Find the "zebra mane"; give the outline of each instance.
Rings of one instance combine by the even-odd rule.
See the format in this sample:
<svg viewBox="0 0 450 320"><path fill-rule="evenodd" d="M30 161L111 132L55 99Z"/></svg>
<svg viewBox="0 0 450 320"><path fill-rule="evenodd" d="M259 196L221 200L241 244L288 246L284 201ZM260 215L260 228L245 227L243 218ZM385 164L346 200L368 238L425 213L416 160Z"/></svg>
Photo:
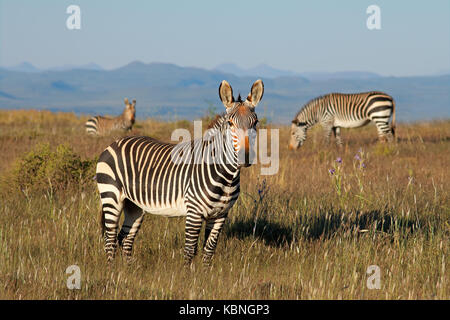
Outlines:
<svg viewBox="0 0 450 320"><path fill-rule="evenodd" d="M224 121L226 113L221 113L223 114L217 114L214 119L210 122L207 128L208 129L214 128L218 128Z"/></svg>
<svg viewBox="0 0 450 320"><path fill-rule="evenodd" d="M329 94L325 94L314 98L310 100L305 104L303 106L297 113L295 116L294 120L297 119L302 112L305 111L314 106L319 102L325 98L326 98L331 95Z"/></svg>

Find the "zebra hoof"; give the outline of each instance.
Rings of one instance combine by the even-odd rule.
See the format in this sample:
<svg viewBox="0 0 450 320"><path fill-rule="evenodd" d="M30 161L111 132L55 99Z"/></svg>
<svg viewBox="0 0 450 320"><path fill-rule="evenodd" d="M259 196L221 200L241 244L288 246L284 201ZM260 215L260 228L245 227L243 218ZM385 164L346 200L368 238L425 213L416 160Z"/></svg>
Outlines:
<svg viewBox="0 0 450 320"><path fill-rule="evenodd" d="M190 268L192 264L193 258L191 257L186 257L184 258L184 262L183 264L185 268Z"/></svg>
<svg viewBox="0 0 450 320"><path fill-rule="evenodd" d="M126 264L129 265L133 264L134 263L136 259L131 256L128 256L127 254L126 259Z"/></svg>
<svg viewBox="0 0 450 320"><path fill-rule="evenodd" d="M204 267L211 267L212 263L212 257L210 256L203 256L202 263Z"/></svg>
<svg viewBox="0 0 450 320"><path fill-rule="evenodd" d="M202 266L203 264L203 267L207 268L211 268L212 266L212 260L208 260L210 261L203 261Z"/></svg>
<svg viewBox="0 0 450 320"><path fill-rule="evenodd" d="M112 265L114 261L114 257L108 256L107 259L107 263L110 267Z"/></svg>

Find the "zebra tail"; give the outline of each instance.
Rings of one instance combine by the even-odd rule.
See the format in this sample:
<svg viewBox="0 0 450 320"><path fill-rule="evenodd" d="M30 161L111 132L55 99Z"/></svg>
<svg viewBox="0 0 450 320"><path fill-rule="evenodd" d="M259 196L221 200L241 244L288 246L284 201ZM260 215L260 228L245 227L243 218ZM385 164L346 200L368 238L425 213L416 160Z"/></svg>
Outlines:
<svg viewBox="0 0 450 320"><path fill-rule="evenodd" d="M391 130L394 137L395 139L395 131L396 127L395 116L395 102L396 101L392 100L393 108L393 113L391 125Z"/></svg>

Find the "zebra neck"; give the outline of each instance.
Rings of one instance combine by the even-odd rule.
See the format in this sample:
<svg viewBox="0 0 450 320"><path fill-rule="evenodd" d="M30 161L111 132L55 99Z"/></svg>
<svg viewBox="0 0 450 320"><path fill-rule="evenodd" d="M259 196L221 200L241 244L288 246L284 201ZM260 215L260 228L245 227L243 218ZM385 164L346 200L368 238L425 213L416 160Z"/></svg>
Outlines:
<svg viewBox="0 0 450 320"><path fill-rule="evenodd" d="M208 144L205 147L206 154L211 155L207 160L213 160L209 163L215 165L217 170L228 177L233 177L233 179L239 179L240 173L240 168L238 156L238 153L235 149L229 128L224 116L216 121L214 125L205 136L204 143Z"/></svg>
<svg viewBox="0 0 450 320"><path fill-rule="evenodd" d="M300 117L302 116L297 117L297 120L302 123L305 123L307 129L313 126L319 122L319 117L315 114L308 114L310 115L306 116Z"/></svg>
<svg viewBox="0 0 450 320"><path fill-rule="evenodd" d="M309 128L313 126L319 122L317 119L314 119L306 122L306 127Z"/></svg>
<svg viewBox="0 0 450 320"><path fill-rule="evenodd" d="M325 104L322 97L311 101L303 107L301 111L298 113L297 118L299 122L305 123L307 128L311 127L320 122L327 111L323 108Z"/></svg>

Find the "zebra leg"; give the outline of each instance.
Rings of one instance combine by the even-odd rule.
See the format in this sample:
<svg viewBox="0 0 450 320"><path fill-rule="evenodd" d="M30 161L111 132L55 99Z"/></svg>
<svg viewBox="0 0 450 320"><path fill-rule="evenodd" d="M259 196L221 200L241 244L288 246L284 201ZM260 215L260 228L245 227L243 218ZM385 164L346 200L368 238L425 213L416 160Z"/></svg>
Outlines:
<svg viewBox="0 0 450 320"><path fill-rule="evenodd" d="M392 128L392 126L389 126L389 129L387 133L387 138L388 142L392 142L395 141L395 128Z"/></svg>
<svg viewBox="0 0 450 320"><path fill-rule="evenodd" d="M211 219L207 220L206 223L205 236L205 240L203 250L203 263L206 265L210 265L213 256L215 251L218 239L220 233L226 218L226 215L219 218Z"/></svg>
<svg viewBox="0 0 450 320"><path fill-rule="evenodd" d="M202 225L202 218L201 214L197 214L193 212L188 212L186 217L185 232L185 242L184 253L185 265L190 265L193 259L197 252L198 240L200 232Z"/></svg>
<svg viewBox="0 0 450 320"><path fill-rule="evenodd" d="M325 132L324 134L325 142L326 143L328 144L330 142L330 138L333 127L332 125L328 123L325 123L322 125Z"/></svg>
<svg viewBox="0 0 450 320"><path fill-rule="evenodd" d="M391 133L391 129L388 122L388 119L384 120L386 121L376 120L375 122L377 129L378 133L379 141L383 143L389 141L390 139Z"/></svg>
<svg viewBox="0 0 450 320"><path fill-rule="evenodd" d="M333 133L336 140L336 145L337 143L338 147L342 147L342 141L340 135L340 127L333 127Z"/></svg>
<svg viewBox="0 0 450 320"><path fill-rule="evenodd" d="M117 246L117 234L119 221L123 206L123 202L116 203L113 198L101 198L102 206L102 219L104 234L105 245L104 247L107 257L108 262L110 262L114 259Z"/></svg>
<svg viewBox="0 0 450 320"><path fill-rule="evenodd" d="M125 200L124 207L124 212L125 218L118 236L118 242L122 249L129 263L131 261L131 257L133 245L134 241L142 223L144 216L142 209L137 206L129 200Z"/></svg>
<svg viewBox="0 0 450 320"><path fill-rule="evenodd" d="M396 141L395 133L395 129L393 128L391 128L389 136L389 141L391 142L395 141L394 142Z"/></svg>

